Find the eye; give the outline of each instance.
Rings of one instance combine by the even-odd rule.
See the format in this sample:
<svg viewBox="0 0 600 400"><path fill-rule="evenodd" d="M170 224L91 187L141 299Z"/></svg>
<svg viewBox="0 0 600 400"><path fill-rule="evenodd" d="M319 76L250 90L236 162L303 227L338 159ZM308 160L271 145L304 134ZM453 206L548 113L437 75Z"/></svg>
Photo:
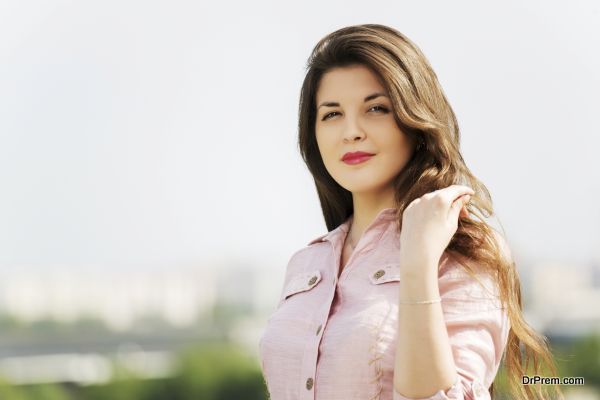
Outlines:
<svg viewBox="0 0 600 400"><path fill-rule="evenodd" d="M387 108L380 105L376 105L372 107L371 106L370 110L378 108L379 110L385 114L389 112L389 110Z"/></svg>
<svg viewBox="0 0 600 400"><path fill-rule="evenodd" d="M377 111L387 114L389 111L386 107L380 105L376 105L372 107L369 110L377 109ZM335 114L337 114L339 113L334 111L323 116L322 121L324 121L328 119Z"/></svg>
<svg viewBox="0 0 600 400"><path fill-rule="evenodd" d="M337 113L338 112L333 112L326 114L322 119L322 121L329 119L329 115L330 116Z"/></svg>

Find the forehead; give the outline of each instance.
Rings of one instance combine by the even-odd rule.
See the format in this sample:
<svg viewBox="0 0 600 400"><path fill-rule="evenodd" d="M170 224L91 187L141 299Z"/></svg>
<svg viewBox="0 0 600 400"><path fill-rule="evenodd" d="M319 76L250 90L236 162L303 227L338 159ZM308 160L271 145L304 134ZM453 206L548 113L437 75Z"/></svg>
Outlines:
<svg viewBox="0 0 600 400"><path fill-rule="evenodd" d="M385 92L384 88L377 75L369 68L363 65L354 65L343 67L336 67L326 72L322 77L317 88L316 99L317 103L324 101L337 101L343 99L358 99L362 102L364 97L374 92L379 91Z"/></svg>

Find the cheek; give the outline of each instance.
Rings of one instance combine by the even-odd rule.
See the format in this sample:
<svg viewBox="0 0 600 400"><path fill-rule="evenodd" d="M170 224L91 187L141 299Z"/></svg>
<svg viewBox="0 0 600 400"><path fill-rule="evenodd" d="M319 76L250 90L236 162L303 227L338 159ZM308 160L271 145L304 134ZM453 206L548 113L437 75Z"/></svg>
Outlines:
<svg viewBox="0 0 600 400"><path fill-rule="evenodd" d="M329 140L323 135L317 135L316 138L318 148L321 155L324 161L326 162L328 158L330 158L335 149L332 142Z"/></svg>
<svg viewBox="0 0 600 400"><path fill-rule="evenodd" d="M387 143L387 148L392 149L389 154L390 158L390 162L394 164L397 167L401 167L405 165L409 158L411 154L411 146L407 137L403 133L399 132L397 137Z"/></svg>
<svg viewBox="0 0 600 400"><path fill-rule="evenodd" d="M411 148L411 144L409 138L402 132L398 130L391 141L390 148L396 149L396 153L401 157L405 157L410 152Z"/></svg>

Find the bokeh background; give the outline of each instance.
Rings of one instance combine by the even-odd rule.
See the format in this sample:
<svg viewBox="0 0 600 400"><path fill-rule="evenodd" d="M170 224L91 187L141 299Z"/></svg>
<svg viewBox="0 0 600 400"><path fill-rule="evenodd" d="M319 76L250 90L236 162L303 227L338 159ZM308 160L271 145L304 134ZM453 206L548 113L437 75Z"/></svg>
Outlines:
<svg viewBox="0 0 600 400"><path fill-rule="evenodd" d="M522 279L526 319L548 338L559 363L561 376L585 377L585 386L561 386L570 399L600 399L600 129L598 123L600 79L600 2L594 1L506 1L494 4L470 1L380 1L224 2L168 1L0 1L0 398L9 400L144 399L266 399L266 393L257 356L259 337L279 295L290 255L326 230L313 182L297 151L297 108L306 59L319 38L343 26L364 23L385 23L403 32L421 48L430 61L458 117L462 133L461 146L467 165L488 186ZM501 395L505 383L501 373L497 379Z"/></svg>

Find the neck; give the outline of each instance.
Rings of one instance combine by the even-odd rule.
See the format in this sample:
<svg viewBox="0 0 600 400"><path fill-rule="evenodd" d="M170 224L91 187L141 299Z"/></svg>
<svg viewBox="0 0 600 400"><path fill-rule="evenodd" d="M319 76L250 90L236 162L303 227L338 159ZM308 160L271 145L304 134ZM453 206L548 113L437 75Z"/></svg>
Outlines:
<svg viewBox="0 0 600 400"><path fill-rule="evenodd" d="M373 221L375 218L383 209L397 207L394 203L393 191L392 194L382 195L377 196L371 195L368 196L364 195L353 194L353 213L349 231L347 236L347 240L352 248L354 248L365 230Z"/></svg>

